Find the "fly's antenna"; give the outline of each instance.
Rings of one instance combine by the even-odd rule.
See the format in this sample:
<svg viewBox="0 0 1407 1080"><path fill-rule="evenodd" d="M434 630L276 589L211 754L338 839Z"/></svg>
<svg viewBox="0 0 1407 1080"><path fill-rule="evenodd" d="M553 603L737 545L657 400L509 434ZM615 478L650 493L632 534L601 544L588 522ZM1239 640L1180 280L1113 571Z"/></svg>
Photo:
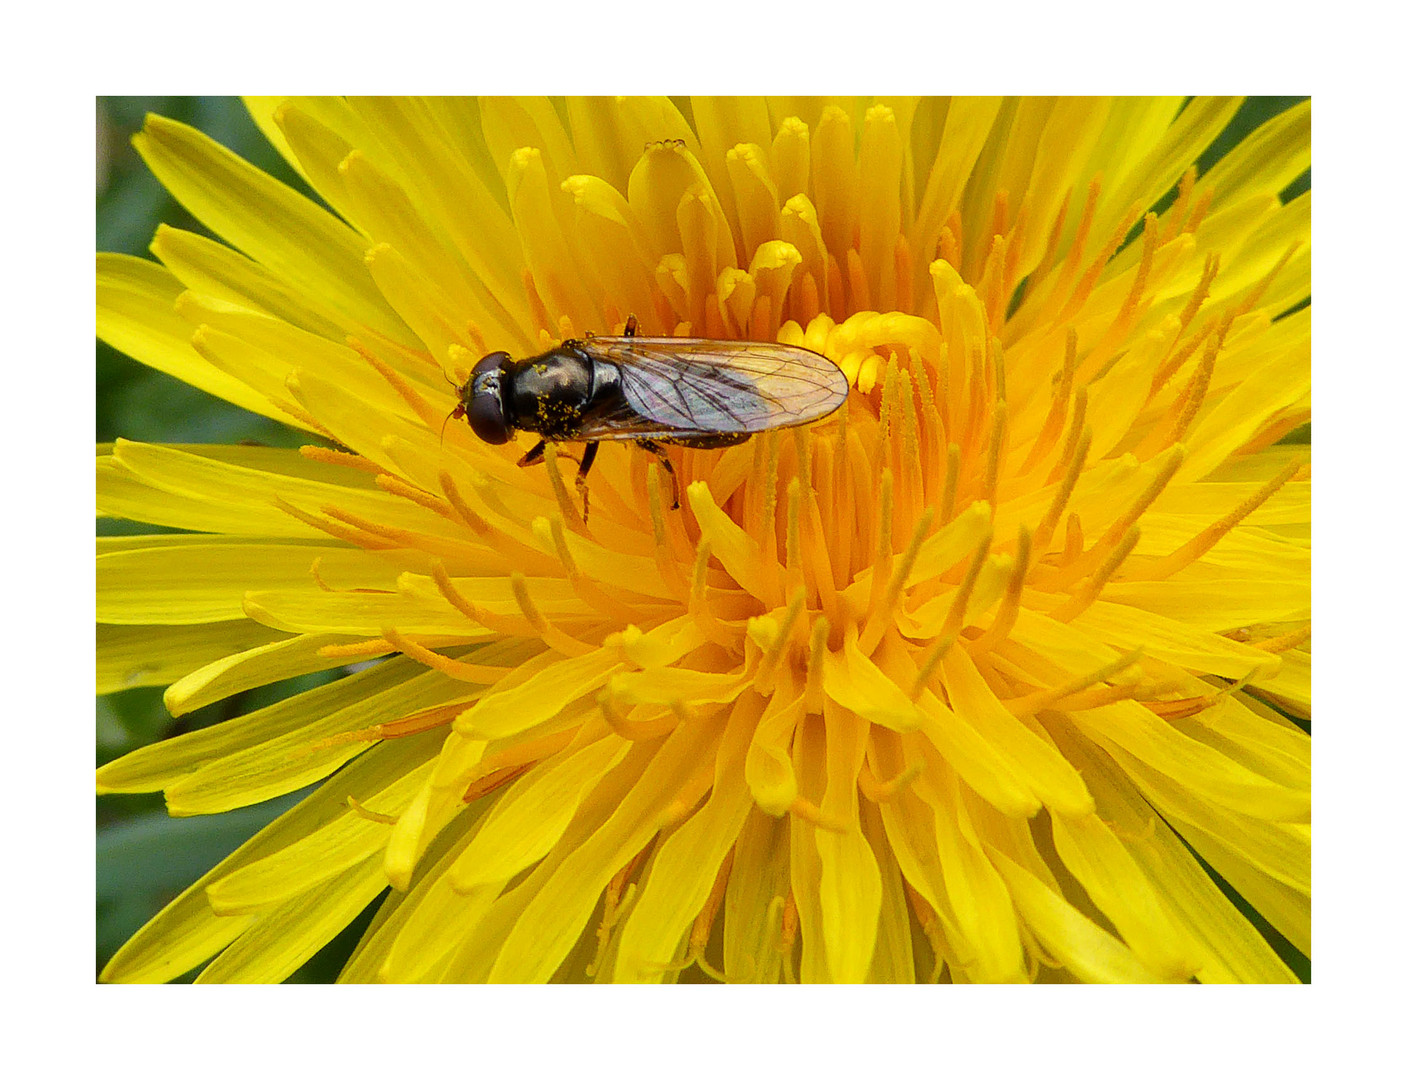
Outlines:
<svg viewBox="0 0 1407 1080"><path fill-rule="evenodd" d="M442 370L442 374L454 389L460 399L453 411L447 415L442 425L440 436L440 446L443 450L444 433L450 420L462 417L466 414L463 399L463 394L466 384L457 383L450 375Z"/></svg>

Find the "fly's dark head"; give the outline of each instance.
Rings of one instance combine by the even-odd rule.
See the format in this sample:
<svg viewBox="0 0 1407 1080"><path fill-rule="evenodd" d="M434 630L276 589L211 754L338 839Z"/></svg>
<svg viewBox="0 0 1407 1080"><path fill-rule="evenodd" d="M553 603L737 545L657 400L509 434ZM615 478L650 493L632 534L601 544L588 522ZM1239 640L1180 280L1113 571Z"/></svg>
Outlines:
<svg viewBox="0 0 1407 1080"><path fill-rule="evenodd" d="M460 400L451 418L465 417L476 436L486 443L498 445L508 442L514 434L514 426L505 405L510 396L508 383L511 379L513 363L506 352L499 351L488 354L475 365L469 382L458 388Z"/></svg>

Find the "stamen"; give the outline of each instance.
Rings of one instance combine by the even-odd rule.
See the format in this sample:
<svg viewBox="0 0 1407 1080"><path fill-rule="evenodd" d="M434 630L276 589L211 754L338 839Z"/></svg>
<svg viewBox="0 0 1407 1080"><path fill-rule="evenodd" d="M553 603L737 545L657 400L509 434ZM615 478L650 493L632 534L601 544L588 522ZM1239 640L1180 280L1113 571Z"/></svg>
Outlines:
<svg viewBox="0 0 1407 1080"><path fill-rule="evenodd" d="M1185 451L1181 445L1176 445L1169 450L1150 481L1136 499L1109 527L1081 558L1068 566L1065 572L1046 584L1047 591L1059 591L1091 569L1095 563L1116 547L1127 532L1164 490L1185 459Z"/></svg>
<svg viewBox="0 0 1407 1080"><path fill-rule="evenodd" d="M794 892L789 890L783 906L779 934L775 950L782 955L784 978L789 984L797 983L793 959L794 946L799 929L799 921Z"/></svg>
<svg viewBox="0 0 1407 1080"><path fill-rule="evenodd" d="M1038 264L1029 276L1028 292L1044 280L1054 262L1070 204L1071 190L1067 190L1062 200L1051 227L1048 231L1044 251Z"/></svg>
<svg viewBox="0 0 1407 1080"><path fill-rule="evenodd" d="M564 523L560 515L554 514L545 520L554 549L576 594L586 603L603 614L624 623L630 623L638 617L634 609L612 596L581 572L566 542ZM539 524L544 520L540 518L535 520L533 528L535 535L539 533Z"/></svg>
<svg viewBox="0 0 1407 1080"><path fill-rule="evenodd" d="M457 524L460 523L454 509L443 500L408 483L393 475L382 472L377 474L376 479L377 486L388 493L401 497L435 513L440 516Z"/></svg>
<svg viewBox="0 0 1407 1080"><path fill-rule="evenodd" d="M713 885L703 907L694 922L689 941L689 953L704 972L719 982L727 982L726 975L712 969L703 958L717 915L723 904L734 858L734 849L730 847L724 857Z"/></svg>
<svg viewBox="0 0 1407 1080"><path fill-rule="evenodd" d="M986 381L987 358L983 347L975 342L968 346L968 361L967 365L968 379L967 387L968 391L967 411L963 426L963 447L972 451L975 459L979 435L989 415Z"/></svg>
<svg viewBox="0 0 1407 1080"><path fill-rule="evenodd" d="M583 534L587 532L584 520L568 495L557 460L558 452L554 443L547 442L544 451L544 460L551 487L563 519L577 532Z"/></svg>
<svg viewBox="0 0 1407 1080"><path fill-rule="evenodd" d="M646 485L653 532L655 560L661 574L674 597L681 600L689 595L690 588L681 573L671 545L664 515L660 481L660 470L653 460L647 468Z"/></svg>
<svg viewBox="0 0 1407 1080"><path fill-rule="evenodd" d="M493 685L512 672L515 668L475 664L443 656L407 638L393 627L383 627L381 632L384 639L404 655L457 680L482 685Z"/></svg>
<svg viewBox="0 0 1407 1080"><path fill-rule="evenodd" d="M993 200L993 216L990 228L994 242L1007 232L1007 219L1009 211L1010 194L1008 190L1003 188L997 191Z"/></svg>
<svg viewBox="0 0 1407 1080"><path fill-rule="evenodd" d="M466 319L464 323L465 334L475 348L479 356L486 355L489 351L485 335L477 322L472 319Z"/></svg>
<svg viewBox="0 0 1407 1080"><path fill-rule="evenodd" d="M989 442L987 466L979 498L986 501L994 502L1001 460L1001 454L1005 438L1005 430L1007 415L1007 402L999 399L992 411L992 425Z"/></svg>
<svg viewBox="0 0 1407 1080"><path fill-rule="evenodd" d="M594 958L585 970L588 977L594 976L608 949L612 931L633 899L635 884L630 880L652 844L647 843L609 882L604 893L602 922L597 931L598 947Z"/></svg>
<svg viewBox="0 0 1407 1080"><path fill-rule="evenodd" d="M1006 311L1010 304L1013 283L1017 280L1015 276L1026 241L1030 222L1030 204L1023 200L1018 210L1015 222L1011 229L1003 232L1008 238L1006 246L1006 260L1003 269L1004 288L1002 308L998 316L1002 324L1006 322Z"/></svg>
<svg viewBox="0 0 1407 1080"><path fill-rule="evenodd" d="M615 734L630 742L644 742L663 737L673 731L679 724L679 716L672 711L651 708L649 718L640 720L628 718L623 712L617 695L609 683L597 696L596 700L606 723Z"/></svg>
<svg viewBox="0 0 1407 1080"><path fill-rule="evenodd" d="M918 419L914 398L913 380L908 370L900 370L898 375L901 420L902 455L895 454L898 477L904 496L900 504L907 508L923 502L924 480L923 462L919 444Z"/></svg>
<svg viewBox="0 0 1407 1080"><path fill-rule="evenodd" d="M862 762L858 778L858 786L862 794L870 801L877 804L891 801L898 794L909 787L912 783L924 770L926 762L921 758L891 780L880 782L866 762Z"/></svg>
<svg viewBox="0 0 1407 1080"><path fill-rule="evenodd" d="M953 248L956 258L948 260L955 269L960 269L965 251L965 241L964 220L960 208L954 207L945 223L945 228L952 240Z"/></svg>
<svg viewBox="0 0 1407 1080"><path fill-rule="evenodd" d="M1298 469L1298 463L1292 463L1264 485L1259 490L1221 519L1195 536L1173 552L1140 568L1139 579L1153 581L1163 580L1201 558L1238 524L1267 501L1294 476Z"/></svg>
<svg viewBox="0 0 1407 1080"><path fill-rule="evenodd" d="M1190 326L1210 292L1211 285L1219 271L1220 253L1212 252L1206 256L1201 276L1182 311L1179 315L1179 322L1184 329Z"/></svg>
<svg viewBox="0 0 1407 1080"><path fill-rule="evenodd" d="M457 485L449 472L441 470L438 475L439 482L448 502L464 523L481 538L487 537L493 530L486 520L468 505L459 491Z"/></svg>
<svg viewBox="0 0 1407 1080"><path fill-rule="evenodd" d="M448 725L466 708L468 701L463 700L453 703L434 707L395 721L376 724L364 728L337 733L315 742L302 749L301 754L309 754L315 751L355 742L375 742L380 740L406 737Z"/></svg>
<svg viewBox="0 0 1407 1080"><path fill-rule="evenodd" d="M949 433L953 433L953 416L950 408L951 392L951 369L949 347L946 340L939 345L935 377L937 384L935 400L943 430Z"/></svg>
<svg viewBox="0 0 1407 1080"><path fill-rule="evenodd" d="M906 878L904 884L906 893L915 913L920 930L924 935L934 955L935 964L931 982L936 983L943 969L945 952L943 938L936 911Z"/></svg>
<svg viewBox="0 0 1407 1080"><path fill-rule="evenodd" d="M1029 566L1032 547L1032 534L1023 524L1018 531L1018 552L997 614L989 629L967 646L969 655L976 657L984 654L1005 640L1009 634L1020 612L1020 603Z"/></svg>
<svg viewBox="0 0 1407 1080"><path fill-rule="evenodd" d="M1159 246L1158 216L1154 213L1148 213L1144 218L1144 229L1142 235L1142 250L1140 263L1129 291L1106 336L1106 340L1116 336L1121 337L1128 323L1132 318L1146 288L1151 271L1154 256Z"/></svg>
<svg viewBox="0 0 1407 1080"><path fill-rule="evenodd" d="M876 607L873 594L878 591L878 578L872 586L871 612L858 642L859 650L866 655L872 653L882 634L889 626L896 603L912 570L922 543L926 538L934 516L934 507L925 507L913 531L909 542L895 569L889 574L882 601Z"/></svg>
<svg viewBox="0 0 1407 1080"><path fill-rule="evenodd" d="M1080 310L1088 299L1108 263L1137 220L1141 207L1135 204L1126 213L1113 232L1103 248L1094 258L1064 307L1054 321L1058 324L1068 321Z"/></svg>
<svg viewBox="0 0 1407 1080"><path fill-rule="evenodd" d="M518 778L531 769L532 765L520 765L520 766L505 768L489 774L469 785L462 796L462 802L470 804Z"/></svg>
<svg viewBox="0 0 1407 1080"><path fill-rule="evenodd" d="M938 519L939 525L945 525L953 519L962 458L961 448L955 443L948 444L943 488Z"/></svg>
<svg viewBox="0 0 1407 1080"><path fill-rule="evenodd" d="M1264 276L1252 287L1244 298L1236 305L1231 315L1232 321L1254 309L1270 286L1302 244L1298 239L1289 245L1284 253Z"/></svg>
<svg viewBox="0 0 1407 1080"><path fill-rule="evenodd" d="M888 586L893 564L892 536L893 496L893 475L886 466L881 473L879 509L877 517L879 532L876 539L870 594L866 615L867 620L873 621L883 592Z"/></svg>
<svg viewBox="0 0 1407 1080"><path fill-rule="evenodd" d="M308 429L324 437L330 442L337 442L339 437L329 429L316 416L293 401L278 400L273 403L291 418ZM295 376L291 375L285 380L285 385L291 390L297 389L297 381Z"/></svg>
<svg viewBox="0 0 1407 1080"><path fill-rule="evenodd" d="M1109 579L1136 546L1141 534L1140 529L1135 524L1127 533L1105 561L1089 579L1080 591L1063 604L1051 611L1051 617L1063 622L1070 622L1092 604ZM1072 515L1071 522L1078 520Z"/></svg>
<svg viewBox="0 0 1407 1080"><path fill-rule="evenodd" d="M299 449L300 456L313 461L328 464L349 467L360 471L376 474L381 473L381 466L358 454L312 445L301 445Z"/></svg>
<svg viewBox="0 0 1407 1080"><path fill-rule="evenodd" d="M732 638L719 623L711 611L707 599L707 573L711 552L711 543L705 538L698 546L693 567L689 604L690 613L706 637L721 644L731 642Z"/></svg>
<svg viewBox="0 0 1407 1080"><path fill-rule="evenodd" d="M956 268L961 266L961 248L954 232L949 225L944 225L940 231L937 246L937 258Z"/></svg>
<svg viewBox="0 0 1407 1080"><path fill-rule="evenodd" d="M1066 543L1059 562L1062 567L1068 566L1075 562L1083 552L1083 533L1079 515L1072 512L1067 520L1066 537Z"/></svg>
<svg viewBox="0 0 1407 1080"><path fill-rule="evenodd" d="M1144 700L1139 703L1160 717L1167 720L1184 719L1198 714L1213 706L1218 699L1218 695L1204 695L1195 697L1187 697L1170 700Z"/></svg>
<svg viewBox="0 0 1407 1080"><path fill-rule="evenodd" d="M399 820L398 816L375 812L366 807L350 793L346 798L346 802L349 808L362 819L380 824L395 825Z"/></svg>
<svg viewBox="0 0 1407 1080"><path fill-rule="evenodd" d="M1006 308L1004 271L1006 263L1006 238L999 233L993 236L980 282L985 286L986 297L984 306L986 311L988 326L1000 328Z"/></svg>
<svg viewBox="0 0 1407 1080"><path fill-rule="evenodd" d="M937 666L950 649L957 639L957 633L941 637L929 651L919 668L912 683L909 696L912 700L917 701L925 691L929 689L929 682Z"/></svg>
<svg viewBox="0 0 1407 1080"><path fill-rule="evenodd" d="M371 366L380 374L406 403L426 427L432 429L438 427L442 416L442 410L436 410L412 387L400 373L360 343L357 339L349 337L346 342Z"/></svg>
<svg viewBox="0 0 1407 1080"><path fill-rule="evenodd" d="M360 660L385 655L396 650L390 643L381 638L371 638L355 642L321 646L316 651L318 656L333 659L347 659Z"/></svg>
<svg viewBox="0 0 1407 1080"><path fill-rule="evenodd" d="M453 584L443 563L437 560L431 567L431 575L444 599L471 621L503 636L528 637L535 628L524 620L515 617L493 613L467 599Z"/></svg>
<svg viewBox="0 0 1407 1080"><path fill-rule="evenodd" d="M1172 446L1182 440L1203 403L1217 358L1231 323L1229 316L1207 343L1197 368L1181 393L1168 410L1168 420L1146 439L1139 449L1150 446L1161 448Z"/></svg>
<svg viewBox="0 0 1407 1080"><path fill-rule="evenodd" d="M788 593L806 589L806 585L801 548L800 519L801 485L798 477L793 477L788 484L787 499L786 561L784 577L784 589Z"/></svg>
<svg viewBox="0 0 1407 1080"><path fill-rule="evenodd" d="M1156 396L1196 350L1207 340L1208 336L1220 329L1220 321L1210 321L1205 322L1185 343L1169 356L1158 369L1150 385L1148 400Z"/></svg>
<svg viewBox="0 0 1407 1080"><path fill-rule="evenodd" d="M1016 698L1007 700L1003 703L1008 712L1019 719L1025 719L1056 704L1066 698L1104 682L1138 663L1143 658L1143 650L1139 648L1124 653L1115 660L1094 671L1078 677L1065 684L1051 689L1041 690Z"/></svg>
<svg viewBox="0 0 1407 1080"><path fill-rule="evenodd" d="M1102 185L1102 175L1096 175L1090 181L1082 214L1070 247L1063 262L1060 275L1051 294L1052 300L1069 288L1083 260L1084 251L1091 228Z"/></svg>
<svg viewBox="0 0 1407 1080"><path fill-rule="evenodd" d="M759 663L755 680L759 686L769 686L771 674L786 653L794 627L803 609L806 597L803 590L794 592L773 640L767 647Z"/></svg>
<svg viewBox="0 0 1407 1080"><path fill-rule="evenodd" d="M955 594L945 621L938 634L939 639L950 636L955 637L963 627L967 606L977 578L986 561L992 538L992 528L989 520L986 526L984 533L971 557L968 568Z"/></svg>
<svg viewBox="0 0 1407 1080"><path fill-rule="evenodd" d="M536 607L527 591L526 576L520 571L514 570L509 578L514 597L525 618L539 637L551 648L568 656L582 656L594 651L597 647L582 642L564 633L551 624Z"/></svg>
<svg viewBox="0 0 1407 1080"><path fill-rule="evenodd" d="M569 746L582 729L573 727L518 743L485 757L468 772L467 780L472 784L482 778L509 768L534 765Z"/></svg>
<svg viewBox="0 0 1407 1080"><path fill-rule="evenodd" d="M1216 194L1215 190L1209 188L1194 207L1188 222L1183 231L1187 233L1195 233L1208 213L1212 202Z"/></svg>
<svg viewBox="0 0 1407 1080"><path fill-rule="evenodd" d="M435 539L414 531L381 523L331 505L323 505L319 509L326 515L371 535L390 541L396 547L428 549Z"/></svg>
<svg viewBox="0 0 1407 1080"><path fill-rule="evenodd" d="M367 536L356 529L344 527L336 523L323 520L292 505L279 496L275 494L270 501L279 509L300 521L348 543L369 550L390 550L402 545L372 536Z"/></svg>
<svg viewBox="0 0 1407 1080"><path fill-rule="evenodd" d="M1092 435L1088 427L1082 425L1060 484L1032 538L1032 546L1036 551L1044 553L1067 506L1075 486L1083 472L1084 465L1090 446Z"/></svg>
<svg viewBox="0 0 1407 1080"><path fill-rule="evenodd" d="M1066 429L1066 438L1059 458L1045 480L1047 484L1054 482L1058 476L1067 475L1072 467L1072 458L1078 447L1079 440L1085 436L1085 418L1088 402L1088 391L1086 386L1082 385L1074 391L1074 404L1070 421Z"/></svg>
<svg viewBox="0 0 1407 1080"><path fill-rule="evenodd" d="M1281 653L1299 646L1311 636L1311 623L1306 623L1303 627L1280 636L1259 640L1250 643L1255 647L1271 653Z"/></svg>
<svg viewBox="0 0 1407 1080"><path fill-rule="evenodd" d="M1169 221L1168 232L1175 237L1183 231L1183 223L1189 216L1197 174L1195 165L1189 167L1180 178L1177 197L1168 212Z"/></svg>
<svg viewBox="0 0 1407 1080"><path fill-rule="evenodd" d="M817 828L831 833L843 833L849 830L847 822L824 811L813 802L799 795L788 808L788 811Z"/></svg>

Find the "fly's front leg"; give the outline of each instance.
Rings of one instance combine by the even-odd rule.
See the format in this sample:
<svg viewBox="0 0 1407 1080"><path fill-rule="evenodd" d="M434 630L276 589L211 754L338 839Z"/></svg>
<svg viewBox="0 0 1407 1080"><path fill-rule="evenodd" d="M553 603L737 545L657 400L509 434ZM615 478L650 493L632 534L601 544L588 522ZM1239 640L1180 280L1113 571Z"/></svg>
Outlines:
<svg viewBox="0 0 1407 1080"><path fill-rule="evenodd" d="M680 509L678 480L671 462L664 449L655 441L647 439L639 439L636 444L641 448L655 455L664 470L669 476L671 481L673 501L672 509Z"/></svg>
<svg viewBox="0 0 1407 1080"><path fill-rule="evenodd" d="M518 467L526 467L541 464L545 461L545 451L547 444L547 440L541 440L521 457L517 463ZM572 455L564 453L559 449L557 455L575 461L579 460Z"/></svg>
<svg viewBox="0 0 1407 1080"><path fill-rule="evenodd" d="M599 443L592 442L587 444L582 457L575 483L582 502L582 517L583 523L587 522L589 511L589 495L586 477L595 460L599 447Z"/></svg>
<svg viewBox="0 0 1407 1080"><path fill-rule="evenodd" d="M530 450L521 457L517 463L518 467L526 467L542 463L545 457L546 440L540 440Z"/></svg>

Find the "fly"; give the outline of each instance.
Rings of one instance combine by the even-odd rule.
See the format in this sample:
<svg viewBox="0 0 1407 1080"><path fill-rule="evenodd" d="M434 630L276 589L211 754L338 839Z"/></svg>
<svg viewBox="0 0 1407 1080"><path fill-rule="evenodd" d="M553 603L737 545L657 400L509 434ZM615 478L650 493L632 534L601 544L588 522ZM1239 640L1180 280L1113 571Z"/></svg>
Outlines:
<svg viewBox="0 0 1407 1080"><path fill-rule="evenodd" d="M450 418L465 417L474 433L487 444L506 444L518 430L539 434L541 440L518 461L523 467L542 461L547 442L577 441L586 443L576 481L586 509L586 479L601 441L631 441L657 456L674 485L674 508L678 507L677 479L663 445L710 448L739 444L758 432L807 424L833 413L846 399L849 382L834 362L808 349L776 343L636 336L636 319L629 317L622 337L592 337L567 341L540 355L515 362L503 351L489 353L475 365L469 382L456 388L460 399Z"/></svg>

